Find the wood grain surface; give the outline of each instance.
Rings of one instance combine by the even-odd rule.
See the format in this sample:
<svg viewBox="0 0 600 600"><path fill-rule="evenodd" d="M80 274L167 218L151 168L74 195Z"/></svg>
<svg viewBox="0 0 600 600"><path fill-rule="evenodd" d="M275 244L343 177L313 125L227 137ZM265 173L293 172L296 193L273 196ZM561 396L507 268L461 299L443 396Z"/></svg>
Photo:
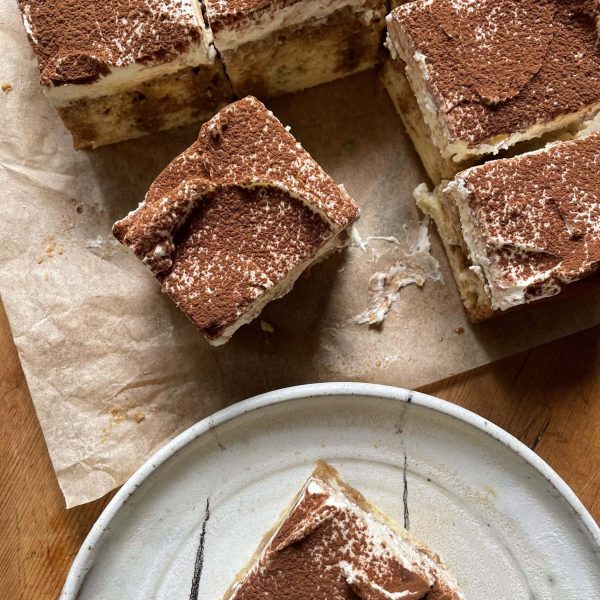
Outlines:
<svg viewBox="0 0 600 600"><path fill-rule="evenodd" d="M425 387L421 390L472 410L510 432L534 450L564 478L597 520L600 516L600 326L592 329L443 382ZM14 600L44 600L57 598L71 563L82 541L109 498L67 511L55 478L4 313L0 308L0 598Z"/></svg>

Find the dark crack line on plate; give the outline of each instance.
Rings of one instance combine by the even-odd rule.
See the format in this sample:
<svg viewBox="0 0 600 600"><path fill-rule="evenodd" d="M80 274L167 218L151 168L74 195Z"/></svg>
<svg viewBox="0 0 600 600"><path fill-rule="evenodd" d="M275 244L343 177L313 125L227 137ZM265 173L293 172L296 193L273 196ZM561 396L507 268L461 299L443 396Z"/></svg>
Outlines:
<svg viewBox="0 0 600 600"><path fill-rule="evenodd" d="M205 514L196 555L191 589L189 599L194 600L198 600L199 587L203 568L204 558L205 540L207 524L210 517L210 500L208 497L206 500Z"/></svg>
<svg viewBox="0 0 600 600"><path fill-rule="evenodd" d="M404 528L408 531L410 528L410 522L408 502L408 483L407 476L408 466L407 455L405 451L404 453L403 481L403 495L404 517Z"/></svg>
<svg viewBox="0 0 600 600"><path fill-rule="evenodd" d="M218 434L216 429L213 429L212 432L215 438L215 440L219 448L223 451L227 451L227 447L225 445L221 440L219 434Z"/></svg>

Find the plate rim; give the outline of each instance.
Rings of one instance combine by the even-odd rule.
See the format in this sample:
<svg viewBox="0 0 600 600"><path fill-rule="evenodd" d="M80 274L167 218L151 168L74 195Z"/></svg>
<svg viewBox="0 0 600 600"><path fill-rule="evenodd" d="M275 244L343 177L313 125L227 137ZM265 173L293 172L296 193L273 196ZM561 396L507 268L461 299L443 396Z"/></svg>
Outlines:
<svg viewBox="0 0 600 600"><path fill-rule="evenodd" d="M343 395L352 396L364 396L414 404L446 415L463 422L490 436L507 447L524 460L546 479L568 504L590 535L593 541L600 547L600 527L567 483L536 453L510 433L474 412L445 400L420 392L394 386L355 382L326 382L288 387L263 393L235 403L208 416L187 428L165 444L147 459L122 486L101 513L84 540L68 572L59 600L76 600L82 584L93 564L94 558L103 535L119 511L142 484L162 465L195 440L222 424L265 407L291 401L321 396L326 397Z"/></svg>

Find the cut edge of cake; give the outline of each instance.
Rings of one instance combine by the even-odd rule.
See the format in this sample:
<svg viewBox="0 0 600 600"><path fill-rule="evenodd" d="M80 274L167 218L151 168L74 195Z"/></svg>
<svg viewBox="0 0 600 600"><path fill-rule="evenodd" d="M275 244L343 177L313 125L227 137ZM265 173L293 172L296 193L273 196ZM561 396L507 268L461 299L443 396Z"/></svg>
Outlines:
<svg viewBox="0 0 600 600"><path fill-rule="evenodd" d="M228 3L207 0L207 19L213 30L215 48L221 57L235 93L239 97L251 94L264 99L309 88L357 73L375 66L379 61L388 6L387 0L339 0L329 3L313 0L283 2L273 8L263 2L239 9L234 1L229 12L221 8Z"/></svg>
<svg viewBox="0 0 600 600"><path fill-rule="evenodd" d="M468 258L468 254L464 247L464 240L456 222L449 217L450 207L445 206L443 190L450 181L445 180L438 185L431 192L428 186L422 183L413 191L417 205L422 212L433 219L445 250L462 301L469 318L474 324L491 319L500 312L492 308L490 298L485 289L485 285L481 278L469 268L472 266Z"/></svg>
<svg viewBox="0 0 600 600"><path fill-rule="evenodd" d="M436 184L445 179L450 179L458 172L472 165L475 160L456 162L449 158L444 158L437 147L432 141L430 131L424 119L423 114L404 72L405 66L401 59L388 57L380 69L380 78L389 95L420 158L431 181Z"/></svg>

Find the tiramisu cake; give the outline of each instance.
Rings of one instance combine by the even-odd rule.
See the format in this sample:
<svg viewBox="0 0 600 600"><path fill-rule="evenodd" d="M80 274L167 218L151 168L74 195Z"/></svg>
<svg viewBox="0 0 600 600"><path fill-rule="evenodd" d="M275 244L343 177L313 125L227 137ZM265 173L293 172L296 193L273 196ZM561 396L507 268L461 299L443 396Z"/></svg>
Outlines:
<svg viewBox="0 0 600 600"><path fill-rule="evenodd" d="M309 266L347 243L346 230L358 216L358 209L342 187L335 184L265 106L254 98L249 97L228 106L202 126L198 140L166 168L153 183L141 205L125 218L114 225L113 231L118 240L130 247L158 278L164 290L214 345L225 343L239 327L255 318L268 302L287 293L301 273Z"/></svg>
<svg viewBox="0 0 600 600"><path fill-rule="evenodd" d="M255 600L262 597L271 600L401 600L463 600L457 582L433 552L370 503L357 491L341 481L337 471L320 461L315 470L272 531L268 533L248 566L239 576L224 596L224 600Z"/></svg>
<svg viewBox="0 0 600 600"><path fill-rule="evenodd" d="M382 42L388 5L386 0L206 0L207 17L215 39L215 45L224 61L227 72L237 96L252 94L264 98L321 84L375 66Z"/></svg>
<svg viewBox="0 0 600 600"><path fill-rule="evenodd" d="M600 267L600 132L593 132L576 140L554 143L542 150L507 159L502 159L471 168L458 174L453 181L444 183L430 194L424 185L417 188L416 195L419 207L433 217L444 244L463 300L471 320L477 322L509 309L558 294L566 286L590 276Z"/></svg>
<svg viewBox="0 0 600 600"><path fill-rule="evenodd" d="M458 171L484 156L495 154L520 142L563 131L582 122L600 109L600 48L596 23L598 4L595 0L416 0L398 7L387 17L390 60L384 70L383 79L433 181L451 177Z"/></svg>
<svg viewBox="0 0 600 600"><path fill-rule="evenodd" d="M208 118L232 99L231 89L212 45L212 35L205 25L199 0L19 0L24 24L31 44L38 59L43 89L72 134L76 148L97 146L139 136L146 133Z"/></svg>

